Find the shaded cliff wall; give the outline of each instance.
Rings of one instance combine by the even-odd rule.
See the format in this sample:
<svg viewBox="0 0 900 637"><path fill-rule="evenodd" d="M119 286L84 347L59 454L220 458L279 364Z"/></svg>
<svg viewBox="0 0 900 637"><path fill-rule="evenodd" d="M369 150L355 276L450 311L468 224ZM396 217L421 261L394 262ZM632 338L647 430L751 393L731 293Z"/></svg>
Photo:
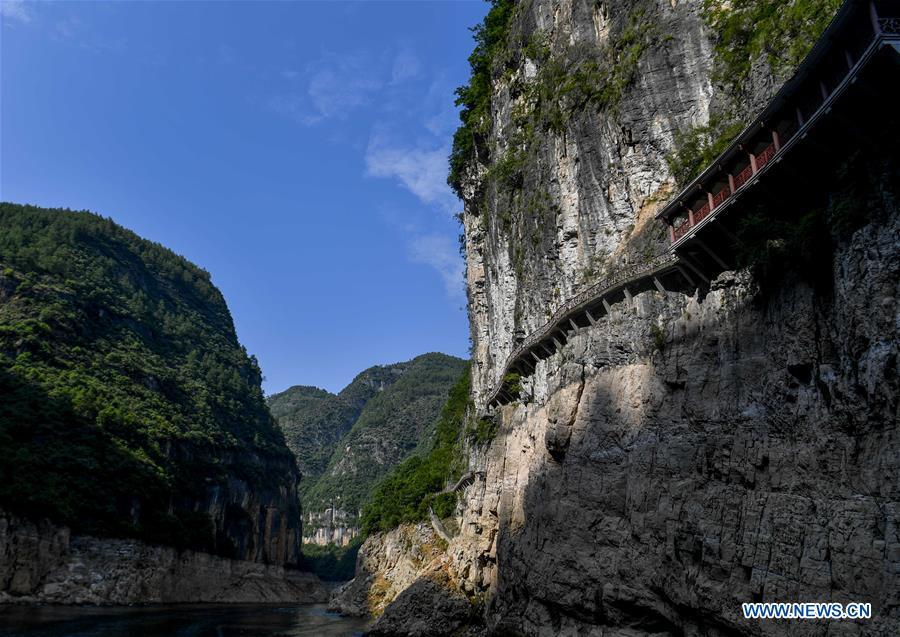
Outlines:
<svg viewBox="0 0 900 637"><path fill-rule="evenodd" d="M107 604L208 602L321 602L328 596L325 588L314 575L256 562L233 560L187 550L148 545L135 540L115 540L72 535L69 528L56 526L48 521L34 522L0 511L0 602L26 603Z"/></svg>

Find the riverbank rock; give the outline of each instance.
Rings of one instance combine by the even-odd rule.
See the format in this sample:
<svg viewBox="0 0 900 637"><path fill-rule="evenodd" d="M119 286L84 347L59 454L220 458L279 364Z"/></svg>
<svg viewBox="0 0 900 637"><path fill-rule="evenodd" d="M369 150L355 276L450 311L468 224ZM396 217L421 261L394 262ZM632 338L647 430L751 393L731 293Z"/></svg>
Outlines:
<svg viewBox="0 0 900 637"><path fill-rule="evenodd" d="M330 602L330 609L346 615L378 617L389 604L402 592L418 580L423 573L439 571L446 568L447 557L442 548L443 544L429 524L403 525L389 532L372 535L365 541L358 554L355 578L335 591Z"/></svg>
<svg viewBox="0 0 900 637"><path fill-rule="evenodd" d="M325 602L328 595L325 586L312 574L273 565L224 558L203 553L149 545L133 540L100 539L86 536L72 536L68 528L56 526L46 521L34 522L0 511L0 603L107 604L209 602L254 603Z"/></svg>

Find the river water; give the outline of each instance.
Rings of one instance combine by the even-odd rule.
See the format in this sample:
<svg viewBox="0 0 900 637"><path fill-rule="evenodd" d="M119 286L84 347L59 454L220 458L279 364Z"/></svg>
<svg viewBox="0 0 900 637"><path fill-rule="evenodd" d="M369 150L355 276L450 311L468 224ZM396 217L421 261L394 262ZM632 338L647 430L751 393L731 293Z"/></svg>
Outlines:
<svg viewBox="0 0 900 637"><path fill-rule="evenodd" d="M4 606L0 605L0 637L291 637L346 637L360 635L368 625L364 620L345 618L327 611L323 605L196 605L120 607Z"/></svg>

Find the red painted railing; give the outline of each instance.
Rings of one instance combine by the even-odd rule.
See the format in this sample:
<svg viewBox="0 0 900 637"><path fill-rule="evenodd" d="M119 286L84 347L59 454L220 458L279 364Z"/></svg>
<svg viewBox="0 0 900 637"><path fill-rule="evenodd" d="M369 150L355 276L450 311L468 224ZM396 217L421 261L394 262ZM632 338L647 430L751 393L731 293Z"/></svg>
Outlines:
<svg viewBox="0 0 900 637"><path fill-rule="evenodd" d="M752 177L753 173L752 167L750 164L734 177L735 189L737 190L742 186Z"/></svg>
<svg viewBox="0 0 900 637"><path fill-rule="evenodd" d="M773 143L768 146L756 157L757 169L758 171L760 169L768 163L774 155L776 151L774 143Z"/></svg>
<svg viewBox="0 0 900 637"><path fill-rule="evenodd" d="M713 196L713 207L716 208L730 195L730 187L726 186Z"/></svg>
<svg viewBox="0 0 900 637"><path fill-rule="evenodd" d="M694 220L695 225L708 215L711 211L709 203L707 202L698 210L693 214Z"/></svg>
<svg viewBox="0 0 900 637"><path fill-rule="evenodd" d="M684 222L674 229L674 239L677 240L686 234L690 228L690 222L687 218Z"/></svg>

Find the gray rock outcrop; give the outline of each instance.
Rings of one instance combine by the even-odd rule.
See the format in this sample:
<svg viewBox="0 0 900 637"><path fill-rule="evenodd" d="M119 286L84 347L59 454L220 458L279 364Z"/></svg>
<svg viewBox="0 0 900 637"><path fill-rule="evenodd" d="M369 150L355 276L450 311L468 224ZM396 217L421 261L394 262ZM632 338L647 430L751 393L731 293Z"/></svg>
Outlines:
<svg viewBox="0 0 900 637"><path fill-rule="evenodd" d="M110 604L208 602L258 603L263 602L296 603L326 601L328 593L325 587L314 575L262 563L228 559L203 553L150 545L130 540L101 539L85 536L71 536L68 528L55 526L46 521L37 523L0 512L0 603Z"/></svg>

